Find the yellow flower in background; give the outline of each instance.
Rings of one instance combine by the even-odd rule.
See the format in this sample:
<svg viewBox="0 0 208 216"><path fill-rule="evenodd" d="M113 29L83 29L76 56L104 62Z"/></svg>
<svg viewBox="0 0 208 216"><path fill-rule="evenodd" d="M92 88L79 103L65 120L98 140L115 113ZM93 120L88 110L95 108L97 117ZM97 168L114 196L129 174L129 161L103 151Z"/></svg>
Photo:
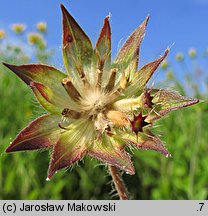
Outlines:
<svg viewBox="0 0 208 216"><path fill-rule="evenodd" d="M3 40L4 39L6 34L4 30L0 30L0 40Z"/></svg>
<svg viewBox="0 0 208 216"><path fill-rule="evenodd" d="M26 29L26 25L25 24L15 23L17 24L12 24L11 29L17 34L19 34L23 33Z"/></svg>
<svg viewBox="0 0 208 216"><path fill-rule="evenodd" d="M46 47L46 43L42 35L38 33L32 32L28 34L27 38L28 42L30 45L34 45L40 48L40 49L44 49Z"/></svg>
<svg viewBox="0 0 208 216"><path fill-rule="evenodd" d="M41 33L45 33L47 30L47 24L44 22L38 22L36 26L37 30L41 32Z"/></svg>
<svg viewBox="0 0 208 216"><path fill-rule="evenodd" d="M182 52L178 52L176 55L176 60L180 62L182 62L184 59L184 54Z"/></svg>
<svg viewBox="0 0 208 216"><path fill-rule="evenodd" d="M189 54L190 58L194 59L195 57L196 59L197 53L195 48L190 48L188 51L188 56Z"/></svg>
<svg viewBox="0 0 208 216"><path fill-rule="evenodd" d="M168 68L169 64L167 60L165 58L161 63L160 65L161 69L166 70Z"/></svg>

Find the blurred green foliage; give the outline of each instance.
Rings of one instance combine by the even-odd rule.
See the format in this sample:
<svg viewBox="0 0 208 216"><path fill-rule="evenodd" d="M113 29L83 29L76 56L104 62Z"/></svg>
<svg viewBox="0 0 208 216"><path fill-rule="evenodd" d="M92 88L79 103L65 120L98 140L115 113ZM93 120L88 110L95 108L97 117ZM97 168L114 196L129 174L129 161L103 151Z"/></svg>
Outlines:
<svg viewBox="0 0 208 216"><path fill-rule="evenodd" d="M5 154L4 151L11 141L21 129L27 125L30 121L44 112L39 106L35 100L29 88L13 74L0 64L0 171L0 199L118 199L111 186L112 182L108 172L106 166L102 165L94 159L87 157L67 171L59 171L50 182L45 181L46 177L49 160L49 155L48 151L22 152L11 154ZM137 173L133 176L124 174L123 176L129 191L132 199L208 199L208 174L207 170L208 162L208 132L208 109L206 100L207 90L204 93L200 88L200 83L195 83L195 79L187 74L185 80L179 80L175 78L171 64L166 62L166 66L162 68L167 76L165 82L165 86L170 86L184 94L190 95L189 87L192 89L192 95L205 100L205 102L197 105L174 112L166 118L158 122L159 127L154 130L159 130L162 137L173 157L168 159L156 152L148 151L134 150L132 159ZM34 44L34 51L29 55L25 50L29 45L25 44L20 46L0 41L0 62L4 61L10 63L22 64L31 61L43 62L48 63L54 53L46 47L41 46ZM179 64L183 64L184 60L180 58Z"/></svg>

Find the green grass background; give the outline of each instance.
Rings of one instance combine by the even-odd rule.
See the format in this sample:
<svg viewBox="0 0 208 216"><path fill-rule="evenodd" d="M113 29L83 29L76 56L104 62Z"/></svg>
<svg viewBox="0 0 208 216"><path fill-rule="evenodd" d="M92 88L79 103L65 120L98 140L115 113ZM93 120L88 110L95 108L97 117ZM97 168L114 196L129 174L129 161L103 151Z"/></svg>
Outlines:
<svg viewBox="0 0 208 216"><path fill-rule="evenodd" d="M29 88L22 81L0 64L0 176L0 199L118 199L115 192L112 189L112 182L106 166L101 164L93 158L86 157L71 169L59 171L50 182L45 181L49 162L50 155L49 151L20 152L12 154L5 154L4 152L11 140L15 138L16 134L32 120L44 112L39 106L35 100ZM168 159L156 152L148 151L135 150L132 159L137 173L133 176L123 174L125 182L132 199L208 199L208 111L206 99L207 91L203 91L199 88L192 88L191 94L205 100L205 102L172 113L166 118L158 122L159 127L159 131L166 145L173 157ZM22 47L10 44L0 43L0 61L22 64L31 61ZM186 81L174 78L172 69L166 68L167 78L165 81L165 86L170 86L184 94L190 94L186 87L188 85L192 87L201 85L193 79ZM32 54L32 61L43 62L49 62L53 55L51 50L46 49L40 50L35 46Z"/></svg>

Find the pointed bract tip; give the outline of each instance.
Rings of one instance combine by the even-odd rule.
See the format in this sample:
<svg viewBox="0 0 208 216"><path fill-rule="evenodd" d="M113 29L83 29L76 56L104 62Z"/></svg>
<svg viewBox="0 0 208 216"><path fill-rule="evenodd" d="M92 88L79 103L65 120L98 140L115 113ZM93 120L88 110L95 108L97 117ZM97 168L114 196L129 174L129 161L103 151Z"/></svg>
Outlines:
<svg viewBox="0 0 208 216"><path fill-rule="evenodd" d="M168 152L165 156L166 158L171 157L173 156L169 153Z"/></svg>
<svg viewBox="0 0 208 216"><path fill-rule="evenodd" d="M48 176L46 179L46 181L50 181L51 180Z"/></svg>
<svg viewBox="0 0 208 216"><path fill-rule="evenodd" d="M30 87L35 87L35 84L32 80L29 84Z"/></svg>
<svg viewBox="0 0 208 216"><path fill-rule="evenodd" d="M51 165L49 165L47 176L46 181L50 181L55 173L55 171L51 169Z"/></svg>
<svg viewBox="0 0 208 216"><path fill-rule="evenodd" d="M104 24L103 28L107 28L108 25L109 27L110 23L109 22L110 16L109 15L105 17L104 20Z"/></svg>
<svg viewBox="0 0 208 216"><path fill-rule="evenodd" d="M63 15L64 14L68 14L68 12L64 5L62 4L60 4L61 10Z"/></svg>
<svg viewBox="0 0 208 216"><path fill-rule="evenodd" d="M205 101L203 100L201 100L197 98L194 98L194 102L196 103L200 103Z"/></svg>
<svg viewBox="0 0 208 216"><path fill-rule="evenodd" d="M62 10L66 10L65 6L61 3L60 6Z"/></svg>
<svg viewBox="0 0 208 216"><path fill-rule="evenodd" d="M109 22L110 16L111 15L109 15L105 17L104 22L106 22L104 23Z"/></svg>
<svg viewBox="0 0 208 216"><path fill-rule="evenodd" d="M148 14L145 20L145 24L147 25L150 18L150 14L149 16Z"/></svg>
<svg viewBox="0 0 208 216"><path fill-rule="evenodd" d="M163 59L165 59L168 54L170 50L169 46L165 51L163 55L160 57Z"/></svg>
<svg viewBox="0 0 208 216"><path fill-rule="evenodd" d="M11 64L10 64L3 62L2 63L2 64L15 73L16 73L15 70L16 70L20 67L24 65L17 65L19 66Z"/></svg>
<svg viewBox="0 0 208 216"><path fill-rule="evenodd" d="M168 47L165 51L166 56L169 52L170 50L170 47Z"/></svg>
<svg viewBox="0 0 208 216"><path fill-rule="evenodd" d="M10 142L10 145L6 148L5 153L11 153L17 151L18 151L15 147L13 143L14 142Z"/></svg>
<svg viewBox="0 0 208 216"><path fill-rule="evenodd" d="M187 106L190 106L201 102L205 102L204 101L197 98L186 98L190 101L187 103Z"/></svg>
<svg viewBox="0 0 208 216"><path fill-rule="evenodd" d="M198 101L195 103L201 103L206 101L204 100L198 99L194 99Z"/></svg>
<svg viewBox="0 0 208 216"><path fill-rule="evenodd" d="M129 168L126 172L126 174L133 175L135 174L135 171L133 166Z"/></svg>
<svg viewBox="0 0 208 216"><path fill-rule="evenodd" d="M7 66L7 63L3 62L0 63L3 64L5 66Z"/></svg>
<svg viewBox="0 0 208 216"><path fill-rule="evenodd" d="M5 152L8 153L12 152L11 145L10 146L6 148Z"/></svg>
<svg viewBox="0 0 208 216"><path fill-rule="evenodd" d="M4 62L2 62L3 65L10 69L12 66L15 66Z"/></svg>

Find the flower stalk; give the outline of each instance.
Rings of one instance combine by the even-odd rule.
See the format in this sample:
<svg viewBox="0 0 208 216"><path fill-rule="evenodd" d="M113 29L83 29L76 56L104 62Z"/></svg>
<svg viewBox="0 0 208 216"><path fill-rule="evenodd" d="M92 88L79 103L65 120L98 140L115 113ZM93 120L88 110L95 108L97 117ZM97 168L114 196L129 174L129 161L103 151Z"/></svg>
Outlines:
<svg viewBox="0 0 208 216"><path fill-rule="evenodd" d="M125 184L123 180L119 169L114 166L108 166L109 170L113 180L113 182L118 193L120 200L127 200L129 199L127 190Z"/></svg>

